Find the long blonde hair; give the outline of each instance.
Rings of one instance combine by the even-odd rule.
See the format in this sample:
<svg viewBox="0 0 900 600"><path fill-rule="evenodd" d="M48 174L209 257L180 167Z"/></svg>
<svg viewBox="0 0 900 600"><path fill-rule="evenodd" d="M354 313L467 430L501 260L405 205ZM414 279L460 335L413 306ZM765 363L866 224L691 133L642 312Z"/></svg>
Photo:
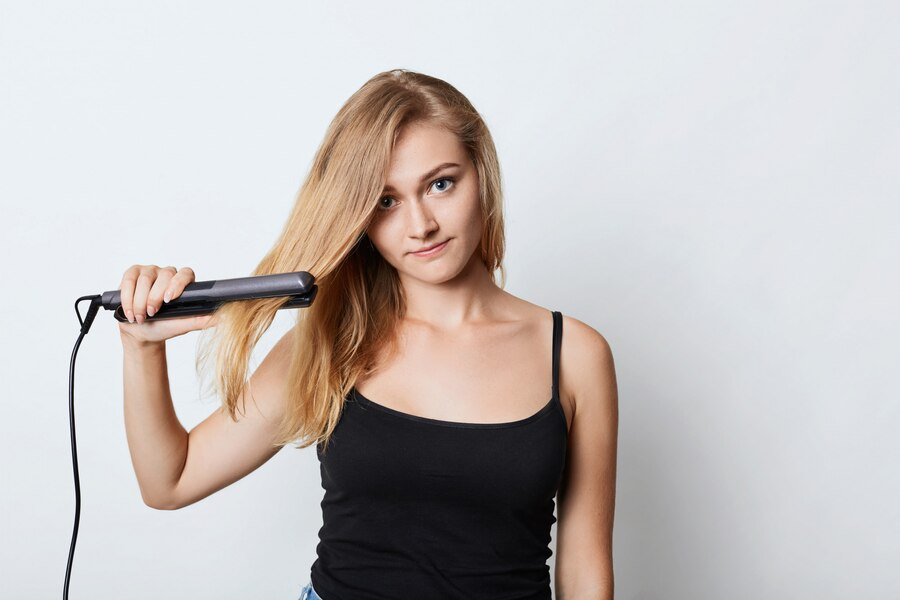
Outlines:
<svg viewBox="0 0 900 600"><path fill-rule="evenodd" d="M395 349L395 326L405 313L405 298L396 270L377 253L365 234L383 190L395 141L405 125L426 120L455 133L467 150L477 172L484 228L480 248L481 258L496 286L495 270L500 269L500 288L505 287L506 273L503 264L505 241L500 168L493 139L481 116L463 94L443 80L400 68L376 74L349 98L331 122L279 238L251 275L307 271L315 277L318 295L309 307L298 309L287 390L290 399L278 429L276 447L298 440L298 449L319 442L325 449L340 418L345 398L360 377L373 373L377 351L384 343ZM215 356L215 384L222 406L236 421L236 408L245 388L250 354L287 299L283 297L224 303L218 310L219 323L201 345L197 361L198 372L211 356Z"/></svg>

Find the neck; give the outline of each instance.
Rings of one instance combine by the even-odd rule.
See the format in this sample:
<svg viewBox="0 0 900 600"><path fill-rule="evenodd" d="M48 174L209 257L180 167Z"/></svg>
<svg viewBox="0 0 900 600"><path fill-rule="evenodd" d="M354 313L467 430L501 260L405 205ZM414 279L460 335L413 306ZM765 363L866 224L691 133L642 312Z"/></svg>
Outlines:
<svg viewBox="0 0 900 600"><path fill-rule="evenodd" d="M473 322L484 320L489 312L488 307L502 292L490 278L490 273L475 251L466 266L460 274L451 280L438 284L434 284L400 275L406 301L406 321L425 324L437 329L447 331L454 330Z"/></svg>

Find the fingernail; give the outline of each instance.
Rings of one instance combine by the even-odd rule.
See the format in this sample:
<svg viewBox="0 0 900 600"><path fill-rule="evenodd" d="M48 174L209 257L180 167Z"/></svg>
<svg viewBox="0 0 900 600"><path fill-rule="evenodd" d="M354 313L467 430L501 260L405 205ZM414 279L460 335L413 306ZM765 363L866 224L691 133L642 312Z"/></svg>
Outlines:
<svg viewBox="0 0 900 600"><path fill-rule="evenodd" d="M168 303L170 300L171 296L170 292L167 291L164 296L164 302Z"/></svg>
<svg viewBox="0 0 900 600"><path fill-rule="evenodd" d="M152 306L148 306L147 308L147 312L148 316L152 317L155 312L155 310Z"/></svg>
<svg viewBox="0 0 900 600"><path fill-rule="evenodd" d="M131 310L127 310L129 311L126 311L126 316L129 322L132 323L134 322L134 316L132 311Z"/></svg>

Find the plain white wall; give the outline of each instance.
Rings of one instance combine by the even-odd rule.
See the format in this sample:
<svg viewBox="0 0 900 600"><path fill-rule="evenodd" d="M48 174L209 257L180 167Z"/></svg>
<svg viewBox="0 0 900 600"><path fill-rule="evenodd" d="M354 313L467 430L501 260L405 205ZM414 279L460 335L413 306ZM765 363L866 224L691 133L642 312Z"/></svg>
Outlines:
<svg viewBox="0 0 900 600"><path fill-rule="evenodd" d="M116 288L124 269L135 262L194 267L200 280L246 276L275 240L328 123L347 97L375 73L400 66L442 77L468 95L493 130L504 171L510 292L589 323L608 338L616 358L620 398L619 477L614 541L617 599L900 598L900 494L897 381L900 291L898 4L890 2L640 2L636 3L102 2L0 3L0 195L3 211L2 359L0 597L60 597L74 513L67 403L69 361L78 330L74 299ZM115 321L104 310L82 345L76 364L75 401L83 506L71 587L72 598L296 598L314 560L322 492L314 449L286 449L249 477L184 510L164 513L143 505L130 462L122 415L122 354ZM194 369L195 334L169 342L170 381L180 419L190 429L214 409L216 398L201 395ZM257 349L254 368L291 320L285 312Z"/></svg>

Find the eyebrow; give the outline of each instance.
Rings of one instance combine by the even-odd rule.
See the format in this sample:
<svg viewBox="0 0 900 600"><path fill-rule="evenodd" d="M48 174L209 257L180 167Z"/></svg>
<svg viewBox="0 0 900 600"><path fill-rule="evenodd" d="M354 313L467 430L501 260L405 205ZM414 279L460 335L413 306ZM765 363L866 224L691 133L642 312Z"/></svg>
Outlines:
<svg viewBox="0 0 900 600"><path fill-rule="evenodd" d="M459 167L460 165L458 163L446 162L437 166L426 173L420 178L420 183L425 183L431 178L439 172L446 168L453 167ZM382 191L396 191L392 186L386 185Z"/></svg>

